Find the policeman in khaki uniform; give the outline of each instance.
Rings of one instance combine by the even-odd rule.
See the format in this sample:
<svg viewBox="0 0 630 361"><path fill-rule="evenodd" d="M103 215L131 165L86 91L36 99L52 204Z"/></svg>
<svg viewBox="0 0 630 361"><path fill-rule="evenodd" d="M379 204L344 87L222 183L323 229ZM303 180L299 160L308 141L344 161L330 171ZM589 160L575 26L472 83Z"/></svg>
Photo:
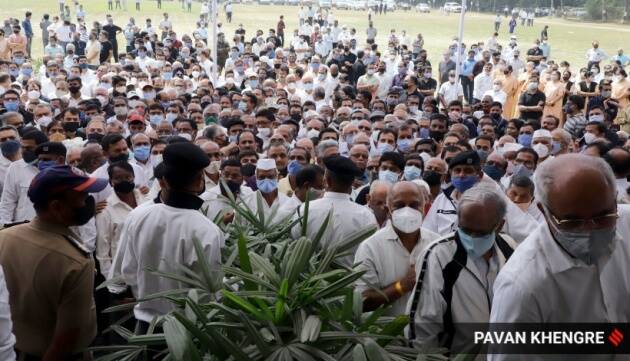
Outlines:
<svg viewBox="0 0 630 361"><path fill-rule="evenodd" d="M461 194L457 213L458 227L455 232L429 245L416 266L417 282L407 307L410 317L410 324L406 331L406 335L415 346L432 349L438 347L448 348L451 356L461 353L478 352L469 348L474 345L470 330L464 330L462 325L468 323L488 323L493 296L493 286L497 275L517 246L517 242L505 234L499 232L502 228L507 211L506 199L494 186L483 184L479 184ZM477 360L485 359L485 356L478 355Z"/></svg>
<svg viewBox="0 0 630 361"><path fill-rule="evenodd" d="M28 197L33 204L37 215L31 222L0 231L0 263L5 272L16 342L17 360L84 360L82 352L91 342L96 334L96 312L92 293L95 273L94 262L78 237L69 227L86 224L95 214L95 201L89 194L103 190L107 184L107 180L79 175L70 167L65 165L54 165L38 173L33 180L28 191Z"/></svg>

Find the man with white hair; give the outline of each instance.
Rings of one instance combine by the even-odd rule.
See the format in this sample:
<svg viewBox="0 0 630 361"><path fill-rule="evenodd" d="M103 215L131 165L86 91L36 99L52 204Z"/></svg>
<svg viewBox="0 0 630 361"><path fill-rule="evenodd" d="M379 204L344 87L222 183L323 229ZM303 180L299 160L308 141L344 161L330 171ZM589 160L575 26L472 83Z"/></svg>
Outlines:
<svg viewBox="0 0 630 361"><path fill-rule="evenodd" d="M536 197L540 210L544 213L545 222L522 243L512 256L512 260L502 270L495 283L490 322L505 323L593 323L624 322L630 320L630 310L627 306L630 295L630 282L620 275L628 275L628 256L630 252L630 209L616 205L615 177L610 167L601 158L572 154L548 160L539 167L535 175ZM502 360L515 359L515 355L493 354L487 360ZM527 359L544 359L528 355Z"/></svg>
<svg viewBox="0 0 630 361"><path fill-rule="evenodd" d="M572 138L571 134L567 131L560 128L551 131L552 139L552 155L556 156L569 153L571 152L572 144Z"/></svg>
<svg viewBox="0 0 630 361"><path fill-rule="evenodd" d="M500 233L507 214L507 201L496 187L485 184L478 184L463 193L458 202L457 216L458 220L456 231L429 245L416 266L415 288L407 306L410 318L410 323L406 333L411 342L421 347L427 348L444 347L449 349L451 356L468 352L473 345L472 334L463 329L462 324L469 323L487 323L490 318L493 285L497 276L513 253L517 246L516 242L506 234Z"/></svg>
<svg viewBox="0 0 630 361"><path fill-rule="evenodd" d="M428 198L428 193L417 185L411 182L404 181L395 184L390 190L386 200L387 206L387 221L386 225L359 245L355 257L355 263L359 263L366 272L356 283L356 287L363 295L364 311L370 311L382 305L391 304L391 308L386 311L387 315L396 316L404 314L408 298L415 284L415 263L428 244L440 237L436 234L421 227L425 203ZM370 191L377 187L375 181L371 186ZM382 182L388 188L388 183Z"/></svg>
<svg viewBox="0 0 630 361"><path fill-rule="evenodd" d="M258 214L258 199L260 196L263 209L264 219L265 224L271 224L275 220L279 220L277 210L289 201L289 197L278 191L278 171L274 159L265 158L257 161L255 174L256 178L256 183L258 190L246 196L244 194L243 202L254 214ZM276 213L276 217L270 219L272 213Z"/></svg>

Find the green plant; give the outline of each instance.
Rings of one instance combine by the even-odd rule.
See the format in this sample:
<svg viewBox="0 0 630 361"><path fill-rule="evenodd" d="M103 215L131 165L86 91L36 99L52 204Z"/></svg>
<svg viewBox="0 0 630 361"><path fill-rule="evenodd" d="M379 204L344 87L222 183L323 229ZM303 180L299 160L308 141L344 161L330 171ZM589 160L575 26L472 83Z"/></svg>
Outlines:
<svg viewBox="0 0 630 361"><path fill-rule="evenodd" d="M334 247L320 249L319 241L328 222L328 217L314 239L300 238L294 241L290 236L290 229L303 220L282 220L274 224L266 222L262 213L256 214L230 196L230 201L242 220L223 228L228 235L223 255L223 272L214 271L203 261L200 243L194 239L196 252L201 261L194 272L181 266L177 275L157 272L160 276L173 278L187 285L186 289L169 291L149 298L162 297L171 300L177 307L171 313L155 320L148 335L137 336L117 325L111 328L128 341L126 345L93 349L101 355L98 360L133 360L150 352L170 360L381 360L416 360L418 352L408 346L401 333L408 321L406 315L394 318L382 317L383 308L370 313L363 313L361 295L354 291L354 283L362 274L360 270L340 267L335 260L371 234L375 230L362 230L347 239L336 242ZM422 355L428 359L444 359L440 356ZM112 307L110 311L121 309L128 306ZM303 216L308 218L308 204ZM158 324L164 332L156 332Z"/></svg>

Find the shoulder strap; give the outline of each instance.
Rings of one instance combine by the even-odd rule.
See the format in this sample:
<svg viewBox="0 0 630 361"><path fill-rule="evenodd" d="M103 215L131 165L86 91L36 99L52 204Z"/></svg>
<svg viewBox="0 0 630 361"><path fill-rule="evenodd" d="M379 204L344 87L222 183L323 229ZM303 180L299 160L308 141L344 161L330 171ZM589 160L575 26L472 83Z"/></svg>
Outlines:
<svg viewBox="0 0 630 361"><path fill-rule="evenodd" d="M444 286L442 293L447 303L447 311L444 315L448 314L449 321L445 319L445 331L449 323L448 330L453 329L450 304L452 296L452 288L463 266L466 262L466 251L457 239L457 233L452 237L443 239L431 245L427 250L423 258L420 272L417 280L416 287L412 300L409 317L409 340L413 340L416 338L414 325L416 312L422 289L423 282L425 275L428 262L428 258L437 245L456 240L457 245L457 249L453 258L443 270ZM443 336L439 334L438 338L441 344ZM452 335L450 340L449 345L452 340ZM444 296L448 293L448 297Z"/></svg>
<svg viewBox="0 0 630 361"><path fill-rule="evenodd" d="M443 316L443 331L438 336L438 340L443 347L450 348L453 340L455 331L452 315L452 298L454 285L458 278L460 273L467 261L467 253L460 241L457 233L456 232L454 237L457 247L453 258L445 267L442 271L442 273L444 284L442 294L447 306Z"/></svg>
<svg viewBox="0 0 630 361"><path fill-rule="evenodd" d="M506 260L506 261L510 258L514 251L510 244L507 243L500 234L497 233L495 241L499 249L503 254Z"/></svg>

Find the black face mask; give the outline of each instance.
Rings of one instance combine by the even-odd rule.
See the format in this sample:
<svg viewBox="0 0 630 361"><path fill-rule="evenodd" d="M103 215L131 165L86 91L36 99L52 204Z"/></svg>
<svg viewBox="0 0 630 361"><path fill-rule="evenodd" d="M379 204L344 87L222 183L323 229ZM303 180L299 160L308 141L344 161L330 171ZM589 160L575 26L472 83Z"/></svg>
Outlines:
<svg viewBox="0 0 630 361"><path fill-rule="evenodd" d="M431 170L428 170L423 173L423 180L430 186L436 186L441 184L442 176L441 174Z"/></svg>
<svg viewBox="0 0 630 361"><path fill-rule="evenodd" d="M70 86L69 89L70 92L73 93L78 93L80 91L81 87L82 86Z"/></svg>
<svg viewBox="0 0 630 361"><path fill-rule="evenodd" d="M114 190L118 193L127 194L133 192L135 186L134 182L124 181L113 185Z"/></svg>
<svg viewBox="0 0 630 361"><path fill-rule="evenodd" d="M88 141L94 142L98 142L100 144L104 136L103 134L97 133L92 133L87 136Z"/></svg>
<svg viewBox="0 0 630 361"><path fill-rule="evenodd" d="M241 172L244 177L250 177L254 175L255 174L256 166L256 165L247 163L249 164L242 165L241 168Z"/></svg>
<svg viewBox="0 0 630 361"><path fill-rule="evenodd" d="M95 200L93 196L88 196L85 201L84 207L74 208L72 220L73 225L81 226L87 223L95 214Z"/></svg>
<svg viewBox="0 0 630 361"><path fill-rule="evenodd" d="M291 114L291 119L298 122L300 121L302 117L301 114L297 113L295 114Z"/></svg>
<svg viewBox="0 0 630 361"><path fill-rule="evenodd" d="M80 123L74 122L66 122L68 123L64 123L63 126L64 131L71 132L76 132L80 126Z"/></svg>
<svg viewBox="0 0 630 361"><path fill-rule="evenodd" d="M123 154L113 157L109 157L109 163L112 164L118 162L127 162L129 158L129 157L128 153L123 153Z"/></svg>
<svg viewBox="0 0 630 361"><path fill-rule="evenodd" d="M236 197L240 194L240 183L230 180L226 180L225 183L230 192ZM225 188L223 182L221 182L220 185L221 193L226 197L228 197L228 193Z"/></svg>
<svg viewBox="0 0 630 361"><path fill-rule="evenodd" d="M430 137L436 141L436 142L440 142L444 137L445 132L437 131L430 130L429 133Z"/></svg>
<svg viewBox="0 0 630 361"><path fill-rule="evenodd" d="M24 161L28 164L30 164L34 162L37 158L37 156L34 151L28 150L23 150L22 153L22 157Z"/></svg>

